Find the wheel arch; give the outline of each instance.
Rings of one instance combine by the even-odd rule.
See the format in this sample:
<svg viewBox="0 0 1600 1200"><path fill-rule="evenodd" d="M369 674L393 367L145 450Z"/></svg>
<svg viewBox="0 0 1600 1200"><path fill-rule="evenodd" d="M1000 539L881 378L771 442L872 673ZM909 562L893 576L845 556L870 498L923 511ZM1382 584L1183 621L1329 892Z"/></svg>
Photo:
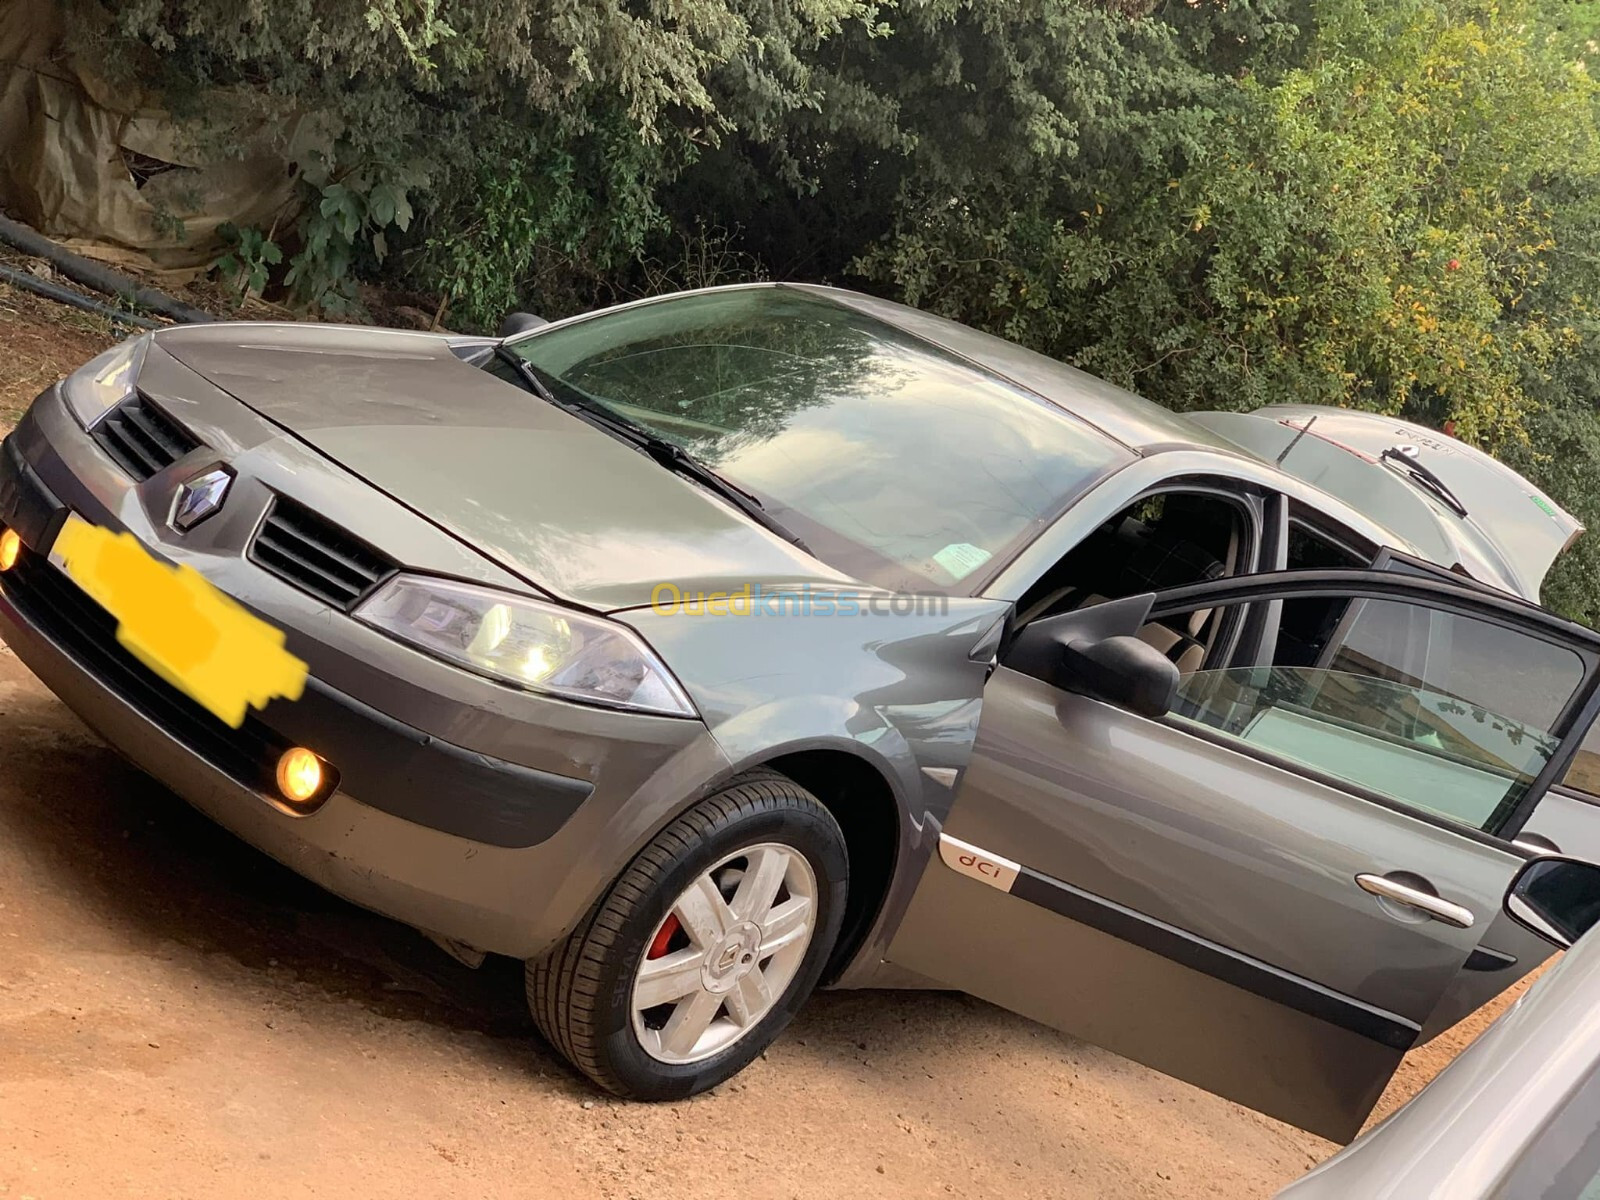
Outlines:
<svg viewBox="0 0 1600 1200"><path fill-rule="evenodd" d="M833 981L857 954L877 920L890 889L898 863L902 835L903 807L888 777L867 758L847 750L828 746L789 751L745 767L775 770L813 794L832 814L844 834L850 869L845 915L840 934L821 978L824 985Z"/></svg>

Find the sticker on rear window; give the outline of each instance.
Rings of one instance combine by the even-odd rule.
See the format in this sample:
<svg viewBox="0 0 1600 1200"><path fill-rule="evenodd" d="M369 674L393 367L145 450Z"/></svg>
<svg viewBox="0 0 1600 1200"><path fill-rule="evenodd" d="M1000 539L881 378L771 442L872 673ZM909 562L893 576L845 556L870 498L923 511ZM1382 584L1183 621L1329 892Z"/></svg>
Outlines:
<svg viewBox="0 0 1600 1200"><path fill-rule="evenodd" d="M933 560L956 580L962 579L980 567L992 557L990 552L969 543L954 543L946 546L932 555Z"/></svg>

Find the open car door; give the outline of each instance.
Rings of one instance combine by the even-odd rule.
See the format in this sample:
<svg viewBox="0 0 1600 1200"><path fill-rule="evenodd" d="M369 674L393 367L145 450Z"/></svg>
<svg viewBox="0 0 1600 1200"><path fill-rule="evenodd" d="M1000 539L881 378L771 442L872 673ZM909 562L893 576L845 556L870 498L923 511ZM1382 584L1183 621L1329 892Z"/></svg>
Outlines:
<svg viewBox="0 0 1600 1200"><path fill-rule="evenodd" d="M1535 854L1567 854L1600 863L1600 798L1594 792L1600 737L1591 723L1568 767L1539 798L1511 840L1525 852ZM1478 945L1451 983L1422 1031L1423 1041L1449 1028L1545 962L1554 951L1553 945L1502 911L1482 927ZM1449 569L1385 547L1375 556L1371 568L1416 576L1458 581L1460 577ZM1575 781L1588 784L1588 790L1571 786Z"/></svg>
<svg viewBox="0 0 1600 1200"><path fill-rule="evenodd" d="M974 756L887 952L889 959L1264 1112L1339 1141L1353 1136L1495 916L1524 852L1510 841L1593 717L1600 639L1588 631L1500 594L1438 578L1367 569L1284 572L1203 583L1040 619L1010 637L987 688ZM1086 670L1087 648L1106 642L1124 650L1156 626L1183 631L1201 646L1166 706L1116 672Z"/></svg>

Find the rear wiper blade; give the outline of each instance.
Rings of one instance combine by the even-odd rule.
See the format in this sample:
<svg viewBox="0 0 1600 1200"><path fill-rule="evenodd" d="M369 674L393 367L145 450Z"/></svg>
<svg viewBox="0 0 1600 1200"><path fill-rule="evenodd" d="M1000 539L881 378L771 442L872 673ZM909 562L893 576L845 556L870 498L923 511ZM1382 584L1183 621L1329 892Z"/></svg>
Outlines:
<svg viewBox="0 0 1600 1200"><path fill-rule="evenodd" d="M569 399L558 395L557 388L531 363L503 347L497 347L496 353L513 365L532 390L549 402L633 445L662 465L715 493L755 521L807 553L812 553L806 543L765 510L765 506L759 498L706 466L678 445L571 389L562 387L561 393L575 392Z"/></svg>
<svg viewBox="0 0 1600 1200"><path fill-rule="evenodd" d="M1468 510L1462 502L1441 478L1419 460L1419 451L1415 446L1404 445L1386 448L1380 455L1381 459L1394 462L1400 466L1402 475L1431 492L1460 517L1464 519L1468 517Z"/></svg>

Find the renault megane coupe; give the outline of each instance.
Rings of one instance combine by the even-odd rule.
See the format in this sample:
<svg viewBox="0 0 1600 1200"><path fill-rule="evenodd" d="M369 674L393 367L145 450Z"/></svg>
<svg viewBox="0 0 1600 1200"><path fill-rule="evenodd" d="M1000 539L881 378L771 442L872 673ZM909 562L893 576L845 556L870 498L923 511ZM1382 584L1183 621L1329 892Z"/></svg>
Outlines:
<svg viewBox="0 0 1600 1200"><path fill-rule="evenodd" d="M165 329L115 347L39 397L0 453L0 634L40 678L120 752L251 844L341 896L419 928L471 962L490 952L525 960L528 1005L548 1040L598 1084L628 1098L680 1098L729 1078L771 1043L816 986L961 988L1330 1138L1353 1135L1405 1051L1504 989L1546 957L1544 943L1499 915L1499 898L1526 856L1544 850L1600 858L1600 762L1583 745L1600 700L1600 637L1536 607L1540 579L1581 527L1527 481L1453 438L1379 415L1302 406L1179 416L1022 347L883 300L819 287L762 284L655 298L493 339L301 324L223 324ZM227 722L130 648L125 622L65 568L59 539L87 527L109 531L167 570L188 568L275 631L307 672L303 688Z"/></svg>

